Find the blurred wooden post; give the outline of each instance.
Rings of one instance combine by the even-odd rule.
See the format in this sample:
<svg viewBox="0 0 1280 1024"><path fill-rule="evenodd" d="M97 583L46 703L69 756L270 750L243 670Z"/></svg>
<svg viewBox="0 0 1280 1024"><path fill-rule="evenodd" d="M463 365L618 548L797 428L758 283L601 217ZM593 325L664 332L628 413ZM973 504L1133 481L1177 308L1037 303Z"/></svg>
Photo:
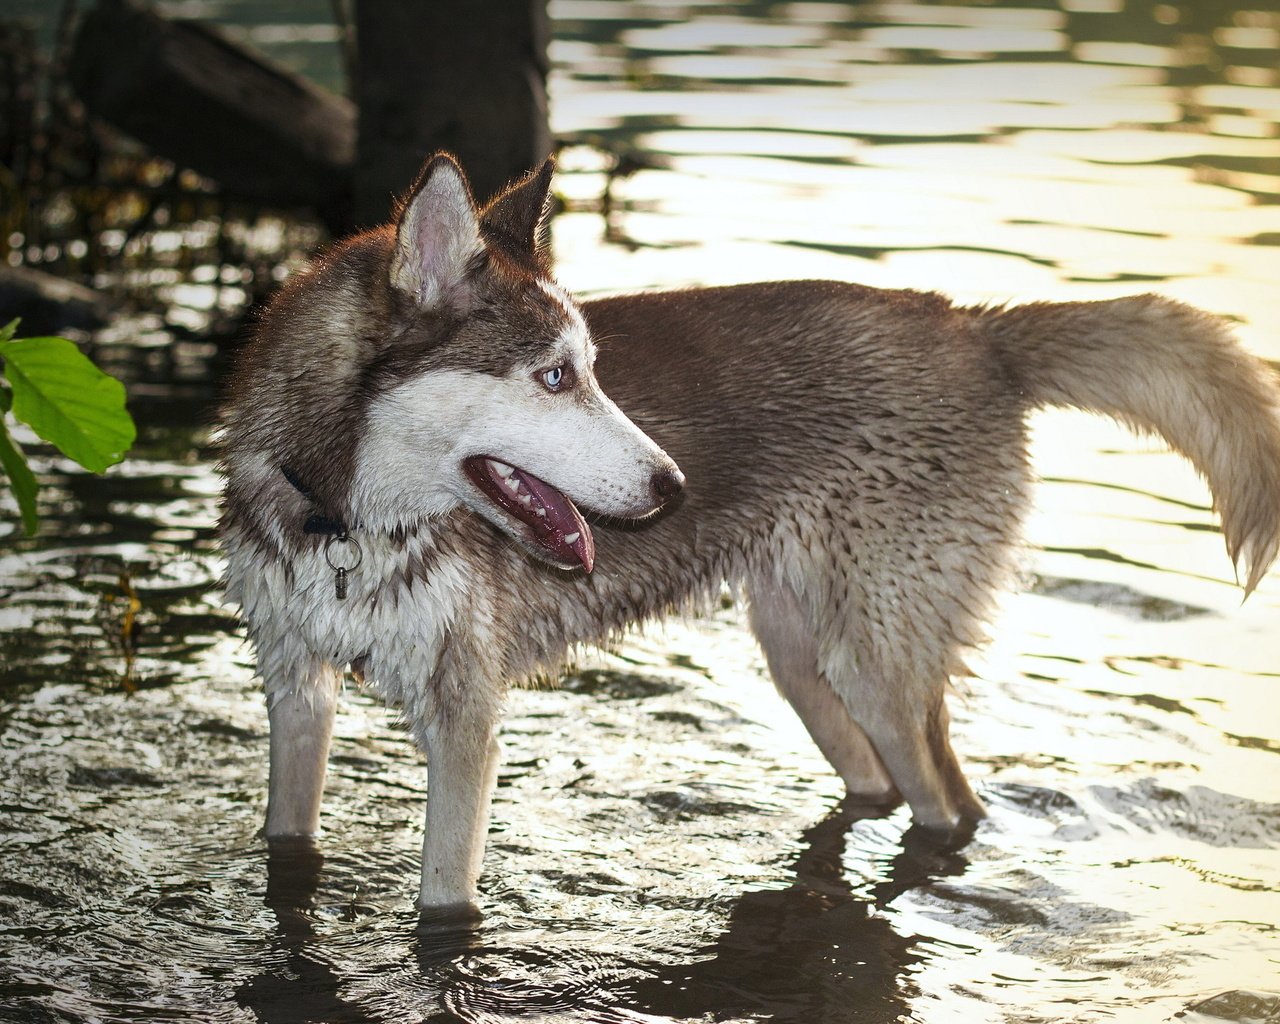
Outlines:
<svg viewBox="0 0 1280 1024"><path fill-rule="evenodd" d="M411 3L400 0L355 0L358 61L354 95L360 114L355 172L355 220L361 227L386 221L393 199L408 188L425 157L438 149L449 150L459 158L471 180L477 199L483 201L508 181L542 162L551 151L545 88L549 23L545 0L433 0Z"/></svg>
<svg viewBox="0 0 1280 1024"><path fill-rule="evenodd" d="M68 68L72 84L89 110L172 161L216 180L226 194L281 207L304 206L318 210L332 227L347 225L357 112L349 100L334 95L227 38L215 28L197 23L171 20L136 0L100 0L81 19Z"/></svg>
<svg viewBox="0 0 1280 1024"><path fill-rule="evenodd" d="M35 130L36 95L35 44L32 31L24 25L0 22L0 167L7 169L13 181L20 182L27 178L32 155L31 149ZM0 216L0 223L9 221L7 217Z"/></svg>

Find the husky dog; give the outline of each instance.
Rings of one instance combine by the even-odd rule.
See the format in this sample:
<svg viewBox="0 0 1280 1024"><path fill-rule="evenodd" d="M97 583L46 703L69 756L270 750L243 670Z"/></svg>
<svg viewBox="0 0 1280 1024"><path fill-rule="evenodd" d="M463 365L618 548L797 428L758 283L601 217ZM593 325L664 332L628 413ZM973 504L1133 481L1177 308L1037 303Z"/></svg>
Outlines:
<svg viewBox="0 0 1280 1024"><path fill-rule="evenodd" d="M428 762L429 783L419 905L426 909L473 904L499 753L496 732L507 686L560 669L571 646L610 641L631 623L708 604L726 583L744 597L774 680L858 802L888 807L905 798L920 825L949 831L984 814L950 747L944 691L1014 567L1030 487L1025 420L1040 405L1089 409L1164 438L1208 479L1231 553L1251 591L1274 559L1280 539L1280 412L1274 380L1211 316L1157 296L999 308L958 308L939 295L814 280L641 294L577 304L553 279L539 235L552 171L550 162L479 208L457 163L441 154L428 161L390 224L338 244L279 292L241 355L225 414L223 534L230 596L242 606L270 707L268 838L315 832L339 682L348 668L400 707Z"/></svg>

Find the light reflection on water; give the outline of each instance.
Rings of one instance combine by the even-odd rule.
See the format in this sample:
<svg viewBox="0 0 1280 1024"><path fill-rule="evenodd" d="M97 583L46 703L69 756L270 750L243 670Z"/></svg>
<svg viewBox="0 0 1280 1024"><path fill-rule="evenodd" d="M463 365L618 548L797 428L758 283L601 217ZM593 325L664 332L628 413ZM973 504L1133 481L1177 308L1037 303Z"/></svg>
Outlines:
<svg viewBox="0 0 1280 1024"><path fill-rule="evenodd" d="M6 700L0 708L4 866L0 886L0 1020L406 1020L1169 1021L1276 1019L1280 868L1279 584L1268 580L1243 608L1202 485L1180 461L1106 423L1065 412L1036 418L1034 456L1046 482L1030 527L1029 590L1006 600L992 645L954 701L956 741L993 814L962 851L940 850L908 830L907 814L852 822L829 770L763 678L762 660L732 611L655 631L586 666L559 691L514 696L485 881L487 921L479 933L413 937L411 902L426 776L388 711L356 694L340 718L321 849L280 851L269 868L257 830L264 800L265 724L245 651L212 593L214 496L201 406L141 399L149 425L135 459L102 482L50 473L53 526L46 540L0 553ZM552 115L566 148L555 237L562 281L581 292L824 275L888 287L934 288L973 302L1106 297L1151 288L1235 318L1253 350L1280 360L1280 85L1275 52L1280 13L1228 4L1151 5L1065 0L1056 9L887 4L631 3L559 0ZM282 58L313 68L324 31L276 32L283 6L215 3ZM143 601L129 687L122 684L122 567ZM603 145L644 158L636 174L614 181L606 224Z"/></svg>

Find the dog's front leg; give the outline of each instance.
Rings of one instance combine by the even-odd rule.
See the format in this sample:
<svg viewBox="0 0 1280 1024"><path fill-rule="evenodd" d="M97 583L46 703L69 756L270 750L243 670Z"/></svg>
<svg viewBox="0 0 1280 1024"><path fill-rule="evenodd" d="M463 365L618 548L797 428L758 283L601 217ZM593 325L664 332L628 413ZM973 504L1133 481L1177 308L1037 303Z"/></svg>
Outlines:
<svg viewBox="0 0 1280 1024"><path fill-rule="evenodd" d="M461 706L453 700L441 702L425 725L416 731L428 758L428 788L419 907L424 910L454 909L474 911L492 797L501 750L496 735L499 713L498 702L480 686L462 687Z"/></svg>
<svg viewBox="0 0 1280 1024"><path fill-rule="evenodd" d="M274 688L271 677L267 678L270 732L270 768L266 833L268 838L316 834L341 676L334 667L315 663L308 672L290 685Z"/></svg>

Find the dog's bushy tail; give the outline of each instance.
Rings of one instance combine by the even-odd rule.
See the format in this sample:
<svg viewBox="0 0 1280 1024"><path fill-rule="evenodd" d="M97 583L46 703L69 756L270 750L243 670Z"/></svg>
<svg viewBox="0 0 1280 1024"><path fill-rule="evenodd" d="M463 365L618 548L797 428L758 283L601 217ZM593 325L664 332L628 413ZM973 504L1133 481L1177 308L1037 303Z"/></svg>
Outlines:
<svg viewBox="0 0 1280 1024"><path fill-rule="evenodd" d="M1109 415L1141 433L1156 433L1191 461L1210 486L1223 525L1228 551L1243 579L1246 594L1252 592L1277 555L1280 544L1280 388L1267 366L1241 348L1220 319L1188 306L1152 294L1108 301L1080 303L1041 303L982 311L994 344L1008 371L1033 404L1074 407Z"/></svg>

